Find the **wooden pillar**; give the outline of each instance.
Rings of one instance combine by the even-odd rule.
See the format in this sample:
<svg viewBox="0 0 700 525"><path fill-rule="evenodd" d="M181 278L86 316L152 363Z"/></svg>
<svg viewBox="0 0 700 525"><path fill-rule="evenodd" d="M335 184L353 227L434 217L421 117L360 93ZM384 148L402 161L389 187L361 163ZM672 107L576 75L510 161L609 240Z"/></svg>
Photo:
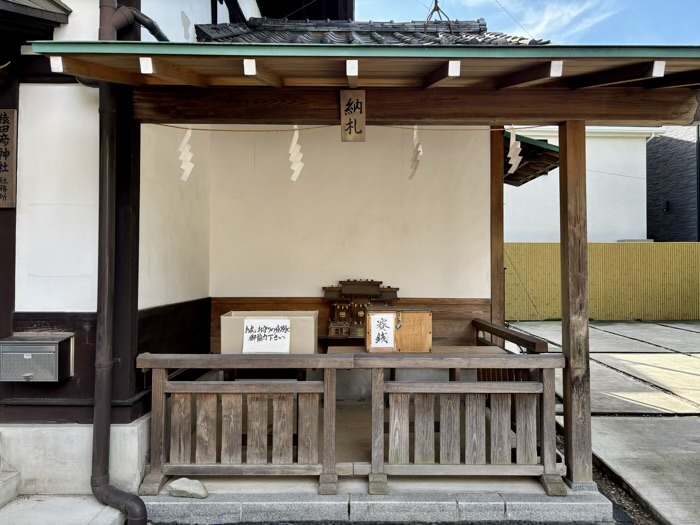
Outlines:
<svg viewBox="0 0 700 525"><path fill-rule="evenodd" d="M491 160L491 196L490 203L491 243L491 322L500 325L505 325L505 286L504 253L504 178L505 174L504 167L505 160L504 147L504 130L500 127L491 128L490 138L491 150L490 154ZM503 345L503 339L492 337L492 342L499 345Z"/></svg>
<svg viewBox="0 0 700 525"><path fill-rule="evenodd" d="M16 252L16 208L1 208L0 213L0 339L12 335L13 331L13 317L15 302L15 274ZM0 109L18 109L19 95L19 83L16 71L16 59L19 55L20 42L9 42L0 37L0 48L4 48L15 63L3 70L10 76L4 83L0 77ZM11 397L12 386L6 383L1 390L9 392L7 397Z"/></svg>
<svg viewBox="0 0 700 525"><path fill-rule="evenodd" d="M117 176L115 184L115 269L113 354L115 359L114 372L113 398L121 400L127 399L137 394L142 386L141 372L136 369L135 362L138 352L138 285L140 186L140 124L133 120L132 94L130 87L117 86L115 90L117 109L116 132L116 152ZM138 413L130 414L127 421L131 421L142 414Z"/></svg>
<svg viewBox="0 0 700 525"><path fill-rule="evenodd" d="M588 258L586 196L585 121L567 121L559 125L560 159L560 224L561 246L562 312L563 352L566 358L564 377L565 453L568 479L572 484L592 483L592 467L588 311Z"/></svg>

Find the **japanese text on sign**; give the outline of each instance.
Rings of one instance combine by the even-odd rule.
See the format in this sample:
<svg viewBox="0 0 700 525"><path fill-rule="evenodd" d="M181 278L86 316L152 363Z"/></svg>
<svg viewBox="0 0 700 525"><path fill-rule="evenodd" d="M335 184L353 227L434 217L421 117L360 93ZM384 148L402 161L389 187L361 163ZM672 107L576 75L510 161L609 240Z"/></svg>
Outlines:
<svg viewBox="0 0 700 525"><path fill-rule="evenodd" d="M16 110L0 109L0 208L13 208L17 205L15 199L16 193L16 127L17 121L16 114Z"/></svg>
<svg viewBox="0 0 700 525"><path fill-rule="evenodd" d="M395 313L373 313L370 318L371 322L370 332L372 340L370 345L374 348L394 348L395 344Z"/></svg>
<svg viewBox="0 0 700 525"><path fill-rule="evenodd" d="M344 142L365 142L365 123L366 117L365 90L341 90L340 95L341 129L341 140Z"/></svg>
<svg viewBox="0 0 700 525"><path fill-rule="evenodd" d="M290 319L272 319L246 318L244 323L243 338L243 353L289 353L290 349L291 334Z"/></svg>

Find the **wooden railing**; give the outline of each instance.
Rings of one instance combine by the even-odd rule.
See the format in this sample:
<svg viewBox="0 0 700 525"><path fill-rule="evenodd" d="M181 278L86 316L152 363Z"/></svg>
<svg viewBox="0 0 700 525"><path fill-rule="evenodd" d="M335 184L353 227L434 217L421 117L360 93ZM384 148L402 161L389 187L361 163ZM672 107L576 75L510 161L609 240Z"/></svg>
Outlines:
<svg viewBox="0 0 700 525"><path fill-rule="evenodd" d="M548 343L544 340L515 330L480 319L475 319L471 322L477 332L477 345L491 345L495 343L486 339L479 334L483 332L489 334L492 338L496 338L510 342L524 349L526 353L530 353L539 354L548 352Z"/></svg>
<svg viewBox="0 0 700 525"><path fill-rule="evenodd" d="M387 475L502 476L538 476L549 495L562 495L566 492L557 468L556 455L554 369L564 367L564 358L559 355L474 355L470 356L434 355L424 357L364 355L355 357L355 368L372 368L372 458L369 490L371 494L387 494ZM528 370L537 380L512 382L506 381L421 383L385 381L386 368L478 369ZM388 454L384 450L385 395L389 396L389 427ZM511 438L516 442L514 459L511 453ZM439 455L435 449L435 442L439 433ZM412 422L410 406L411 396L414 406ZM414 428L412 448L410 441L412 423ZM435 421L437 400L439 421Z"/></svg>
<svg viewBox="0 0 700 525"><path fill-rule="evenodd" d="M335 494L337 490L335 444L336 370L354 366L352 356L314 356L292 355L282 357L258 355L159 355L141 354L136 362L139 367L153 369L150 471L141 487L141 493L147 495L157 494L166 476L230 475L320 476L320 494ZM323 381L239 382L209 381L182 382L167 380L167 370L181 368L212 369L216 370L282 368L302 369L316 368L325 370ZM322 421L319 423L319 406L323 395ZM319 424L323 430L323 445L319 443ZM268 429L271 421L272 437L268 440ZM295 434L297 443L295 455L294 444ZM271 396L272 410L268 410Z"/></svg>
<svg viewBox="0 0 700 525"><path fill-rule="evenodd" d="M388 475L468 476L539 476L548 494L565 494L556 460L554 370L564 366L564 358L559 354L517 355L505 354L418 354L279 355L140 355L136 365L153 370L150 472L141 487L141 494L157 494L167 475L270 475L274 476L319 475L320 494L335 494L339 475L369 475L369 493L386 494ZM336 396L336 369L370 369L372 373L372 463L336 464L335 442ZM168 381L168 370L184 368L223 370L250 368L324 369L323 381L236 382L214 381ZM434 382L430 383L385 381L386 369L526 370L528 381ZM385 401L389 401L388 447L385 452ZM322 442L317 438L322 427Z"/></svg>

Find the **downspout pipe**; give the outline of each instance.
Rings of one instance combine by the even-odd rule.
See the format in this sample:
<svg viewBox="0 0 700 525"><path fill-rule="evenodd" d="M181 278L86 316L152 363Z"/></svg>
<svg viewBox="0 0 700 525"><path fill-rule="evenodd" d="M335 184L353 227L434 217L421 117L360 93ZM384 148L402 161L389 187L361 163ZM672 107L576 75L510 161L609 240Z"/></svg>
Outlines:
<svg viewBox="0 0 700 525"><path fill-rule="evenodd" d="M98 296L93 429L92 468L91 485L94 496L102 503L118 509L126 515L128 525L147 525L147 513L145 504L140 497L121 490L109 484L109 462L112 398L115 257L116 187L116 135L117 123L115 85L101 81L99 88L100 133L99 140L100 155L99 172L99 233L98 256Z"/></svg>
<svg viewBox="0 0 700 525"><path fill-rule="evenodd" d="M116 159L117 129L117 116L116 87L108 82L99 82L99 111L100 115L99 130L99 234L98 257L98 290L94 408L91 488L94 496L102 503L118 509L126 515L128 525L147 525L147 512L145 504L139 496L124 491L109 484L109 462L112 398L114 303L116 206L115 200L117 169ZM116 0L100 0L100 17L99 40L117 40L117 31L136 22L147 28L159 41L167 41L167 38L154 21L137 10L124 7L117 7Z"/></svg>
<svg viewBox="0 0 700 525"><path fill-rule="evenodd" d="M138 23L145 28L159 41L170 41L154 20L147 16L137 9L123 6L117 7L116 0L100 0L100 24L98 36L100 40L117 40L117 31L134 23Z"/></svg>

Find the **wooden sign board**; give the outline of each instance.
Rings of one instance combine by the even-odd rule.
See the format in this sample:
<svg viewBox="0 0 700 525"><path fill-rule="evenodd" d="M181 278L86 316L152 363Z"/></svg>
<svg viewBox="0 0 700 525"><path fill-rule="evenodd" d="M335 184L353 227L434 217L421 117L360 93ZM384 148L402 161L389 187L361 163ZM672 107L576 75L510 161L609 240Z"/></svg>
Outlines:
<svg viewBox="0 0 700 525"><path fill-rule="evenodd" d="M398 309L393 311L378 309L374 310L370 308L367 313L366 351L372 352L432 353L432 313L428 310L418 308L409 310Z"/></svg>
<svg viewBox="0 0 700 525"><path fill-rule="evenodd" d="M365 90L340 90L341 142L365 142L366 135L365 130L366 115L365 94Z"/></svg>
<svg viewBox="0 0 700 525"><path fill-rule="evenodd" d="M291 332L291 324L290 319L274 318L270 319L256 318L246 318L244 322L242 353L284 353L288 354L290 352Z"/></svg>
<svg viewBox="0 0 700 525"><path fill-rule="evenodd" d="M17 111L13 109L0 109L0 208L16 208L16 178L17 156Z"/></svg>

